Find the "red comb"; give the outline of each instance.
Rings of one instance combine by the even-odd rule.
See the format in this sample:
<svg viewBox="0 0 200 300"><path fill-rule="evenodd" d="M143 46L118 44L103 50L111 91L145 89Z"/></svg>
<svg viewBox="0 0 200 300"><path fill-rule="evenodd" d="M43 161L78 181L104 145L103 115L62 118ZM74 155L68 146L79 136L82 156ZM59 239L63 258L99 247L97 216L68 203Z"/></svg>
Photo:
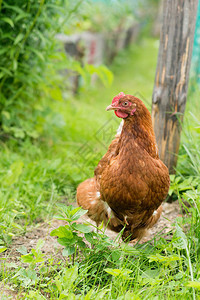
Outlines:
<svg viewBox="0 0 200 300"><path fill-rule="evenodd" d="M121 91L118 95L113 98L112 103L112 104L119 100L119 99L124 96L126 95L122 92Z"/></svg>

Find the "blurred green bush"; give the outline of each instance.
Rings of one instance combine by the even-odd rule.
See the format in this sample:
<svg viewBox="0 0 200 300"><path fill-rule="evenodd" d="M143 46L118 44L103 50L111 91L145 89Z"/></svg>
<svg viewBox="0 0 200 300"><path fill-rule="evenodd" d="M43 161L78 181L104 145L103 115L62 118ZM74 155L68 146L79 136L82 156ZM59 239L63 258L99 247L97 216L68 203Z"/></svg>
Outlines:
<svg viewBox="0 0 200 300"><path fill-rule="evenodd" d="M82 1L75 0L73 3L68 0L42 0L38 1L30 0L18 0L14 2L11 0L0 1L0 43L1 47L0 52L0 139L11 137L22 139L28 136L32 138L37 138L43 131L46 118L50 110L48 103L49 99L62 100L62 89L66 88L65 84L66 78L61 78L63 75L61 71L67 68L75 71L85 78L85 85L90 82L92 74L97 73L104 84L112 81L112 74L104 65L99 68L93 68L87 65L85 67L69 58L61 51L62 46L55 38L56 33L61 32L67 28L73 32L75 31L74 21L82 17Z"/></svg>
<svg viewBox="0 0 200 300"><path fill-rule="evenodd" d="M51 38L60 29L59 16L62 12L61 8L62 0L57 1L53 0L43 0L39 1L29 0L28 1L20 0L15 1L9 0L3 0L0 5L0 42L1 46L0 53L0 133L1 137L6 137L12 135L17 138L23 138L27 135L33 137L37 137L42 127L47 108L42 105L42 85L45 79L44 73L47 65L50 62L49 57L55 48L55 40Z"/></svg>

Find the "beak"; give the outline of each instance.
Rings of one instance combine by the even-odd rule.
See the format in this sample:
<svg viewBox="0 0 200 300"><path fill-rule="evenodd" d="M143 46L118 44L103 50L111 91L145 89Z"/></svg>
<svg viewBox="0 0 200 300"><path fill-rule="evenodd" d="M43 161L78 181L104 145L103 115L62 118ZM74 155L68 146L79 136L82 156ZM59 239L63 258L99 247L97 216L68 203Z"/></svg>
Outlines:
<svg viewBox="0 0 200 300"><path fill-rule="evenodd" d="M115 108L112 104L110 105L106 108L106 111L113 110L117 109L116 108L116 106Z"/></svg>

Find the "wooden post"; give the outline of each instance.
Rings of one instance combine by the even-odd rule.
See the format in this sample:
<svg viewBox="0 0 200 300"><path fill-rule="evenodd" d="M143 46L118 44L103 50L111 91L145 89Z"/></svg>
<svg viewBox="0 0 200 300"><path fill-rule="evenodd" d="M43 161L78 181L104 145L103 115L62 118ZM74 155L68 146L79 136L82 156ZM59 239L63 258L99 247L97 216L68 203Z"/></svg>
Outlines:
<svg viewBox="0 0 200 300"><path fill-rule="evenodd" d="M179 146L180 142L181 126L180 122L182 122L186 103L190 67L195 29L198 0L164 0L163 7L163 18L160 39L160 43L157 66L154 87L152 103L152 119L160 156L161 160L168 166L170 173L175 173L175 167L177 162Z"/></svg>

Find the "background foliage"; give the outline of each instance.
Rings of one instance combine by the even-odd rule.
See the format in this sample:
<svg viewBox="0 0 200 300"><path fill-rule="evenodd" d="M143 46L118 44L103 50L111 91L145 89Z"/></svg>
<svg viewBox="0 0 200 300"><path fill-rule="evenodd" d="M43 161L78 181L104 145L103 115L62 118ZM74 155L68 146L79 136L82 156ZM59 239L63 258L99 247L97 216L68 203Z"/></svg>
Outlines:
<svg viewBox="0 0 200 300"><path fill-rule="evenodd" d="M44 73L49 62L49 56L55 49L55 40L51 38L60 29L61 23L58 22L58 16L62 11L61 6L57 6L55 0L49 1L26 1L20 0L14 3L11 1L2 1L0 13L0 42L1 46L0 55L0 76L1 80L0 87L0 123L2 135L11 134L18 138L23 138L27 135L33 137L37 137L42 128L46 111L46 107L42 105L42 85L45 81Z"/></svg>
<svg viewBox="0 0 200 300"><path fill-rule="evenodd" d="M58 69L62 70L64 62L66 67L76 70L86 77L99 70L84 69L79 65L81 64L69 62L64 54L58 52L58 42L55 38L55 34L61 31L62 26L70 17L80 2L78 2L73 5L68 2L63 0L55 1L27 1L19 0L13 6L13 1L3 1L1 5L0 18L0 42L1 46L0 55L0 77L1 81L0 86L0 121L1 135L4 136L12 135L16 138L25 138L25 136L36 138L43 132L45 119L49 111L49 106L45 100L45 96L58 100L62 100L62 96L61 92L63 85L62 80L59 80ZM106 80L110 74L104 69L99 71L100 77L103 74ZM57 81L58 86L55 85Z"/></svg>

